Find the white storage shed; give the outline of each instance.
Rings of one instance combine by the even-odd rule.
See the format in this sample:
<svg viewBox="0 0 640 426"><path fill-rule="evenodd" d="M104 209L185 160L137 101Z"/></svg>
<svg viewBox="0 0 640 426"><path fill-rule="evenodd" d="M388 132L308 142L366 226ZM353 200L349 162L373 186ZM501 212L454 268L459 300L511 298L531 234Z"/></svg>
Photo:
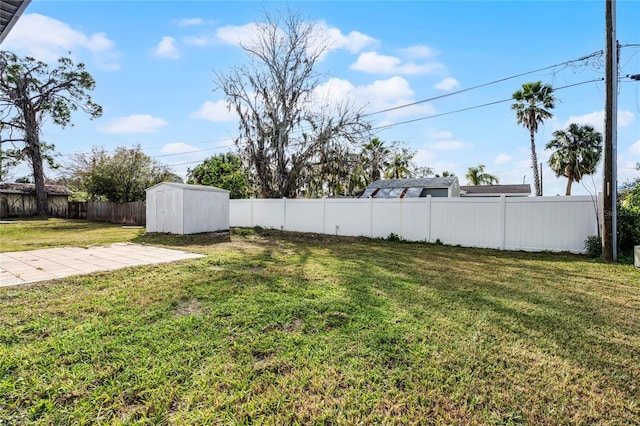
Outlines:
<svg viewBox="0 0 640 426"><path fill-rule="evenodd" d="M190 234L220 231L225 231L229 229L229 191L209 186L163 182L146 189L146 232L156 232L178 234Z"/></svg>

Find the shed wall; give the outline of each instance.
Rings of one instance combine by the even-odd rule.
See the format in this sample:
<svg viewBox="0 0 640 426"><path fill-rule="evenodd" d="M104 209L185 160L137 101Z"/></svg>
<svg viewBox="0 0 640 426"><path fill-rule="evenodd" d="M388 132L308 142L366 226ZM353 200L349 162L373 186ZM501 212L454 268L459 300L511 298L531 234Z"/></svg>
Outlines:
<svg viewBox="0 0 640 426"><path fill-rule="evenodd" d="M147 222L146 226L147 232L154 232L180 234L184 234L183 196L181 188L176 188L169 186L160 185L152 188L147 191L147 197L146 212Z"/></svg>
<svg viewBox="0 0 640 426"><path fill-rule="evenodd" d="M225 231L229 229L229 194L225 192L219 192L185 189L183 193L184 210L183 215L183 233L186 234L221 231Z"/></svg>
<svg viewBox="0 0 640 426"><path fill-rule="evenodd" d="M191 234L207 232L212 232L229 229L229 192L215 188L164 183L147 189L147 203L146 207L147 219L147 232L157 232L177 234Z"/></svg>

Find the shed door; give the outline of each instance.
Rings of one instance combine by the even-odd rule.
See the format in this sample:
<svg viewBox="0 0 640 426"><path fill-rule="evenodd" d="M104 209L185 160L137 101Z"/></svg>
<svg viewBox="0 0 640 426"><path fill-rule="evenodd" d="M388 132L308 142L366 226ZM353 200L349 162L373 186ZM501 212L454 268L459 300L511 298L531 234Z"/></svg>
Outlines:
<svg viewBox="0 0 640 426"><path fill-rule="evenodd" d="M165 191L158 191L155 195L155 200L156 204L155 208L156 222L156 231L162 233L166 232L165 227L165 220L166 216L165 205Z"/></svg>

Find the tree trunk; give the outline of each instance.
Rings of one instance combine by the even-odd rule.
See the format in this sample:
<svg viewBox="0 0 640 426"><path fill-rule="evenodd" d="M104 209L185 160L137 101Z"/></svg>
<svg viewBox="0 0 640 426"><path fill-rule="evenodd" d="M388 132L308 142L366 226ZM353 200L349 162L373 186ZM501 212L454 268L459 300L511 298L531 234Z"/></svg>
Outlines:
<svg viewBox="0 0 640 426"><path fill-rule="evenodd" d="M34 181L35 181L35 190L37 210L37 215L43 217L47 217L49 213L47 194L45 184L41 146L39 139L37 122L35 118L35 113L26 119L26 130L25 134L26 143L32 165Z"/></svg>
<svg viewBox="0 0 640 426"><path fill-rule="evenodd" d="M531 144L531 152L532 166L536 196L542 196L542 191L540 182L540 178L538 170L538 163L535 144L535 139L534 132L532 131L530 132Z"/></svg>
<svg viewBox="0 0 640 426"><path fill-rule="evenodd" d="M566 190L566 196L570 196L571 194L571 189L573 181L573 175L569 174L568 179Z"/></svg>

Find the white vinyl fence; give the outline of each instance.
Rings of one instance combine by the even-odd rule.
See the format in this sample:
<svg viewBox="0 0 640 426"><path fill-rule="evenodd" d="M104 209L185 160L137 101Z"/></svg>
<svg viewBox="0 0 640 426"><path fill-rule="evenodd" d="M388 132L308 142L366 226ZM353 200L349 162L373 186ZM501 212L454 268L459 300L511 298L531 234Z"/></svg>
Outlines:
<svg viewBox="0 0 640 426"><path fill-rule="evenodd" d="M258 226L288 231L309 232L350 236L363 236L375 238L385 238L394 233L404 240L434 242L438 239L445 244L502 249L507 250L584 252L584 241L588 236L597 235L597 222L594 200L588 196L554 197L502 197L492 198L434 198L430 197L413 199L264 199L230 200L230 227L251 227Z"/></svg>

